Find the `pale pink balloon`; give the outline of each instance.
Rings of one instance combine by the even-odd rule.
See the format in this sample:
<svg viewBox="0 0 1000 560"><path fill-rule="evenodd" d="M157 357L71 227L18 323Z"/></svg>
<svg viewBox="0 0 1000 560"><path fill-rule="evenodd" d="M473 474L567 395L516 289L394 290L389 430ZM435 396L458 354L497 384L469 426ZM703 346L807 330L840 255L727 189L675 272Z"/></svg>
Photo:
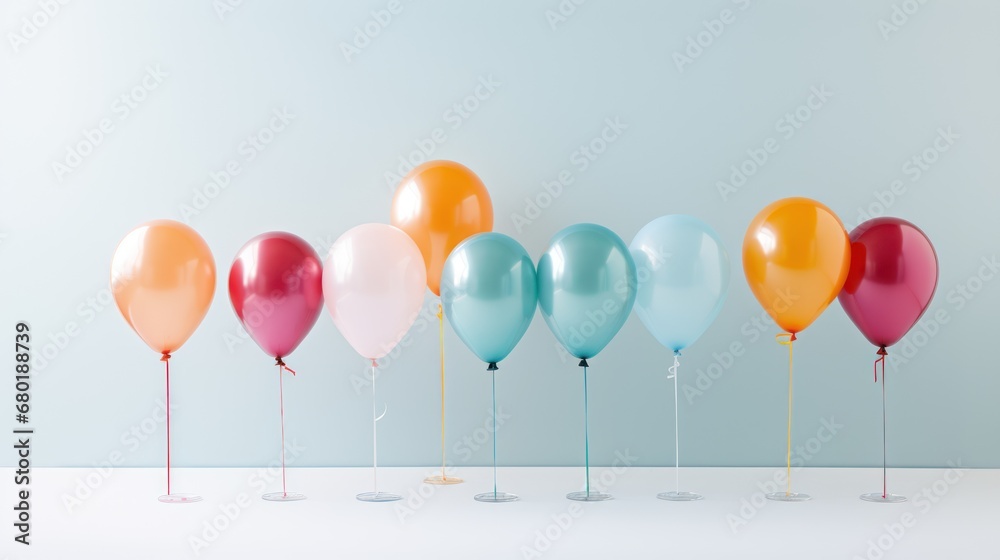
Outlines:
<svg viewBox="0 0 1000 560"><path fill-rule="evenodd" d="M378 359L389 353L403 337L412 325L422 307L426 283L426 269L420 249L405 232L393 226L382 224L365 224L353 228L339 237L332 247L324 265L322 284L326 307L338 329L361 356L370 359Z"/></svg>

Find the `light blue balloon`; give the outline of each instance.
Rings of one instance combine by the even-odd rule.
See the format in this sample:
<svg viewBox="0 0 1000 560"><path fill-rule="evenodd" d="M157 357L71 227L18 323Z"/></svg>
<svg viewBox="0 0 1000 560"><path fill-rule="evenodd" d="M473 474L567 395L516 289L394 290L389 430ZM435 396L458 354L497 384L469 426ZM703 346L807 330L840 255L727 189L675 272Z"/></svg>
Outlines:
<svg viewBox="0 0 1000 560"><path fill-rule="evenodd" d="M481 360L490 364L490 370L511 352L528 328L537 308L537 288L534 264L525 249L514 239L500 233L481 233L466 239L451 252L443 267L440 293L445 314L458 336Z"/></svg>
<svg viewBox="0 0 1000 560"><path fill-rule="evenodd" d="M639 280L635 311L647 329L665 348L678 352L694 343L709 327L720 311L727 296L730 277L729 257L719 236L711 227L697 218L685 215L669 215L652 220L637 233L629 248L635 261Z"/></svg>
<svg viewBox="0 0 1000 560"><path fill-rule="evenodd" d="M611 230L595 224L576 224L560 231L553 238L538 264L538 296L542 314L551 331L570 354L583 360L596 356L616 335L627 319L636 297L636 267L625 243Z"/></svg>

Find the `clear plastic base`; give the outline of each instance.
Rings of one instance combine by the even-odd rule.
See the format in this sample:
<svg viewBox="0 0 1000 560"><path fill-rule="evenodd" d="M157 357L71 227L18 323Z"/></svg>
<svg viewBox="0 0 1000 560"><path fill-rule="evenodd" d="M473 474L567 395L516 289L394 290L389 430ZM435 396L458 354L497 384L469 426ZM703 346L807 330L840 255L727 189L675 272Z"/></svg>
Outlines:
<svg viewBox="0 0 1000 560"><path fill-rule="evenodd" d="M588 491L579 491L577 492L572 492L566 495L567 499L578 501L584 501L588 502L593 501L604 501L613 499L612 495L606 493L594 491L586 492Z"/></svg>
<svg viewBox="0 0 1000 560"><path fill-rule="evenodd" d="M401 495L385 492L367 492L356 495L356 499L365 502L384 502L397 501L402 499Z"/></svg>
<svg viewBox="0 0 1000 560"><path fill-rule="evenodd" d="M272 493L268 493L261 496L263 500L279 502L285 502L305 500L306 498L305 494L295 493L276 492Z"/></svg>
<svg viewBox="0 0 1000 560"><path fill-rule="evenodd" d="M656 497L662 500L673 501L691 501L702 500L703 496L696 493L679 491L673 491L660 493Z"/></svg>
<svg viewBox="0 0 1000 560"><path fill-rule="evenodd" d="M510 502L519 500L519 496L514 494L503 492L488 492L475 495L474 500L482 502L491 502L495 503Z"/></svg>
<svg viewBox="0 0 1000 560"><path fill-rule="evenodd" d="M175 493L158 496L158 501L165 503L192 503L199 502L203 500L201 496L193 494Z"/></svg>
<svg viewBox="0 0 1000 560"><path fill-rule="evenodd" d="M464 480L458 477L442 475L427 476L423 481L424 483L438 485L451 485L464 483Z"/></svg>
<svg viewBox="0 0 1000 560"><path fill-rule="evenodd" d="M898 503L905 502L909 499L904 496L889 493L884 495L881 493L876 492L874 493L861 494L860 499L865 501L881 503Z"/></svg>
<svg viewBox="0 0 1000 560"><path fill-rule="evenodd" d="M765 497L769 500L787 502L804 502L812 499L810 495L802 493L788 492L776 492L772 493L768 493Z"/></svg>

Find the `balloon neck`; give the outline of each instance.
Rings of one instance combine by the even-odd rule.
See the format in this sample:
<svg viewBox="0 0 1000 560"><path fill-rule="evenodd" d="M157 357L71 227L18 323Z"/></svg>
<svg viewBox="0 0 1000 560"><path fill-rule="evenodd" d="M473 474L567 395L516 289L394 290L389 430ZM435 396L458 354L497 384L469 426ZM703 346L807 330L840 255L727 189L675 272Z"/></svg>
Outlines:
<svg viewBox="0 0 1000 560"><path fill-rule="evenodd" d="M376 368L377 366L377 362L375 358L371 359L371 364L372 368Z"/></svg>
<svg viewBox="0 0 1000 560"><path fill-rule="evenodd" d="M789 341L793 341L797 340L797 337L795 333L790 333L790 336Z"/></svg>
<svg viewBox="0 0 1000 560"><path fill-rule="evenodd" d="M436 316L441 322L443 319L443 305L439 302L438 306L438 310L436 314Z"/></svg>
<svg viewBox="0 0 1000 560"><path fill-rule="evenodd" d="M875 354L882 356L886 356L888 353L886 348L883 344L878 350Z"/></svg>
<svg viewBox="0 0 1000 560"><path fill-rule="evenodd" d="M676 357L678 357L682 355L680 350L678 349L673 351L673 355Z"/></svg>
<svg viewBox="0 0 1000 560"><path fill-rule="evenodd" d="M165 362L166 362L171 358L171 354L168 352L163 352L160 361Z"/></svg>
<svg viewBox="0 0 1000 560"><path fill-rule="evenodd" d="M582 358L578 365L581 367L585 367L583 368L589 367L589 363L588 363L586 358Z"/></svg>
<svg viewBox="0 0 1000 560"><path fill-rule="evenodd" d="M283 367L287 366L286 365L285 363L279 355L275 359L275 365Z"/></svg>
<svg viewBox="0 0 1000 560"><path fill-rule="evenodd" d="M496 371L499 369L497 363L495 362L490 362L487 367L487 371Z"/></svg>

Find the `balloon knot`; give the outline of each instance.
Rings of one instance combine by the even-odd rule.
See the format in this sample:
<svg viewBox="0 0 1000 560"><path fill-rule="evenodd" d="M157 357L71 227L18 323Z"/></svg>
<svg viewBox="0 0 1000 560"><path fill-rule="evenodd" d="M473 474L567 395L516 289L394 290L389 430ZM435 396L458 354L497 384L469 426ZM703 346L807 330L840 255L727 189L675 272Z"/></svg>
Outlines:
<svg viewBox="0 0 1000 560"><path fill-rule="evenodd" d="M499 369L497 363L495 362L490 362L488 366L487 371L495 371Z"/></svg>
<svg viewBox="0 0 1000 560"><path fill-rule="evenodd" d="M275 365L282 366L283 368L286 364L285 363L280 356L279 356L275 358L276 360Z"/></svg>
<svg viewBox="0 0 1000 560"><path fill-rule="evenodd" d="M167 352L163 352L160 361L166 362L171 358L171 354Z"/></svg>
<svg viewBox="0 0 1000 560"><path fill-rule="evenodd" d="M789 340L792 341L798 340L797 339L796 334L791 332Z"/></svg>
<svg viewBox="0 0 1000 560"><path fill-rule="evenodd" d="M441 303L439 303L438 310L439 311L436 313L436 317L440 320L439 321L443 320L443 307Z"/></svg>
<svg viewBox="0 0 1000 560"><path fill-rule="evenodd" d="M378 367L377 366L377 362L375 358L371 359L371 366L374 368Z"/></svg>
<svg viewBox="0 0 1000 560"><path fill-rule="evenodd" d="M883 344L878 350L875 354L882 356L886 356L888 353L885 346Z"/></svg>
<svg viewBox="0 0 1000 560"><path fill-rule="evenodd" d="M678 357L682 355L680 350L678 349L673 351L673 355Z"/></svg>
<svg viewBox="0 0 1000 560"><path fill-rule="evenodd" d="M589 365L586 359L587 358L582 358L578 365L581 367L585 367L583 368L589 367Z"/></svg>

